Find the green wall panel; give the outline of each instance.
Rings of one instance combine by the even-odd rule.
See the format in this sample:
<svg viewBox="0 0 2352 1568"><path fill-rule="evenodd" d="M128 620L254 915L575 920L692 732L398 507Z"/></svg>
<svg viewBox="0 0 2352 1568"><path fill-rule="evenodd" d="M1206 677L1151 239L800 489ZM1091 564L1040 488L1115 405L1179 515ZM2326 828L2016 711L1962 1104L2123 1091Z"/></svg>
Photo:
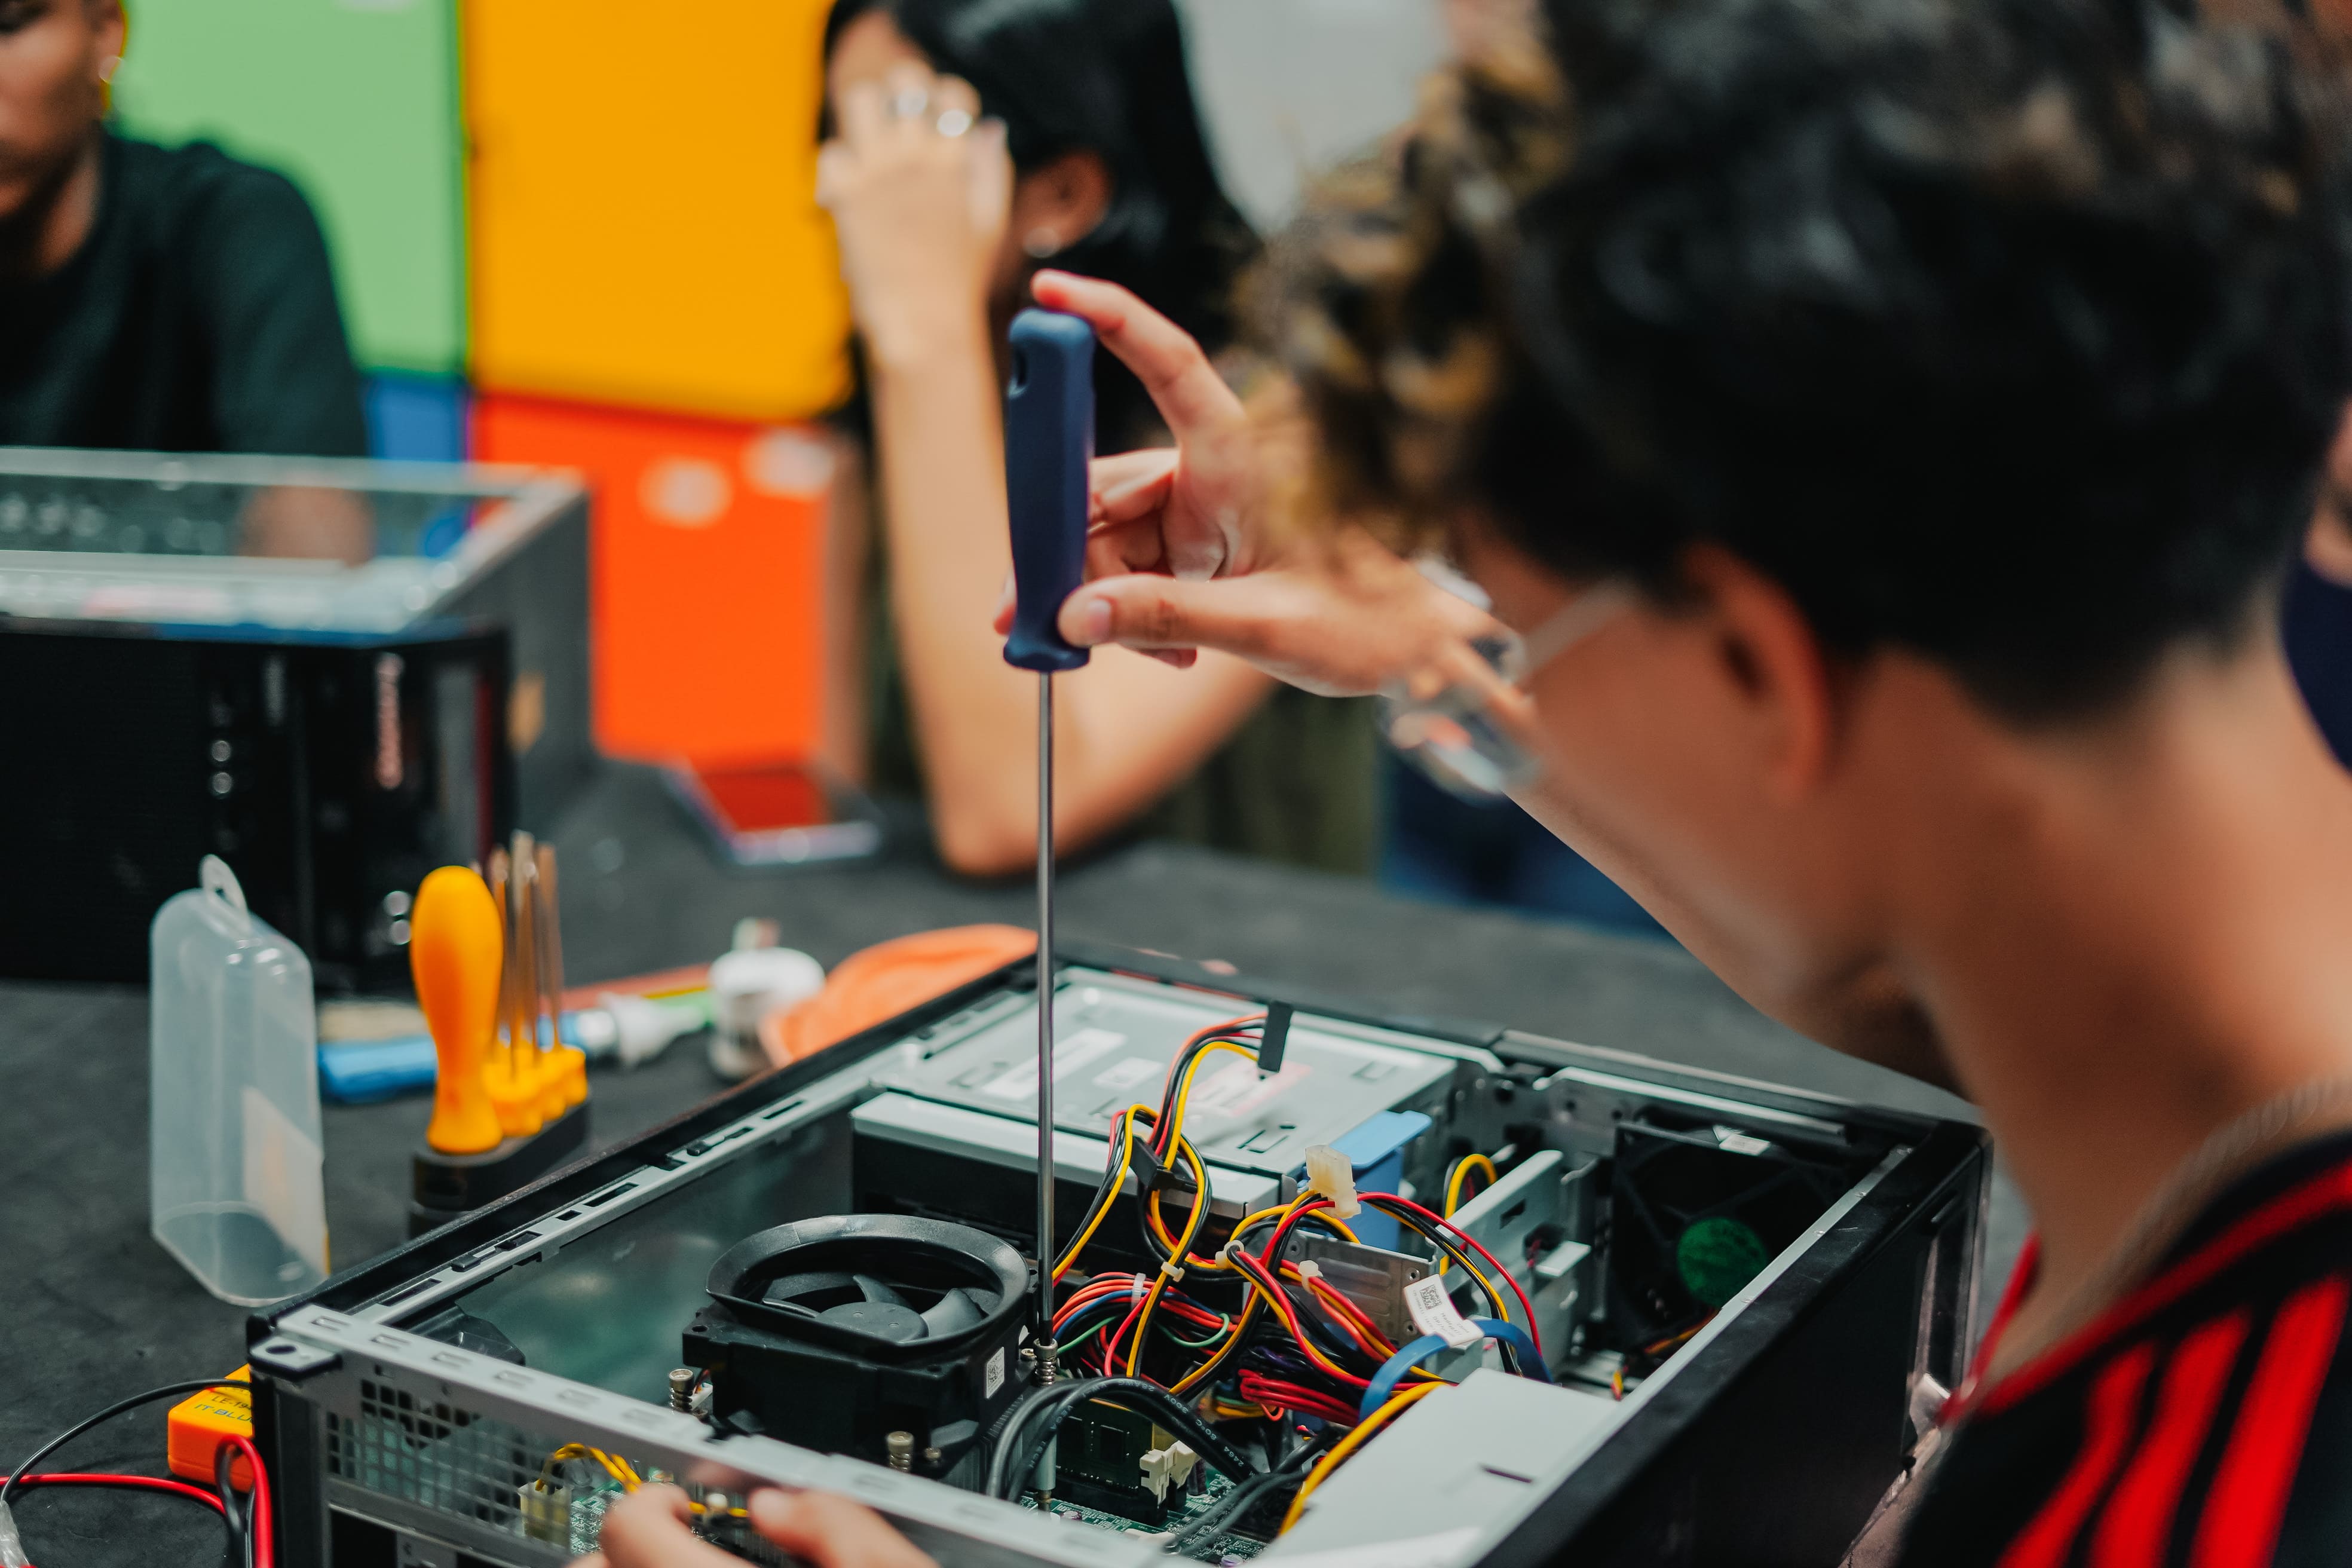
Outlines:
<svg viewBox="0 0 2352 1568"><path fill-rule="evenodd" d="M318 211L334 258L343 309L358 358L369 367L450 373L463 367L465 342L465 274L462 180L453 0L127 0L131 33L114 95L120 125L127 134L170 143L203 137L240 156L278 168L300 184Z"/></svg>

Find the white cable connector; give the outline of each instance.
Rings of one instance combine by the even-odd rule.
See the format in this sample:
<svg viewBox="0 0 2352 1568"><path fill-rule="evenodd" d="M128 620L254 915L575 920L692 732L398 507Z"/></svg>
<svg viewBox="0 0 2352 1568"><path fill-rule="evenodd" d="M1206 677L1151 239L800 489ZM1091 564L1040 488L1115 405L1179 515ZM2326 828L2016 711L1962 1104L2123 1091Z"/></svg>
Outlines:
<svg viewBox="0 0 2352 1568"><path fill-rule="evenodd" d="M1143 1486L1158 1502L1164 1503L1170 1489L1182 1489L1198 1460L1198 1454L1185 1443L1177 1441L1163 1448L1154 1448L1143 1454L1139 1462Z"/></svg>
<svg viewBox="0 0 2352 1568"><path fill-rule="evenodd" d="M1311 1145L1304 1152L1308 1191L1330 1198L1332 1216L1341 1220L1351 1219L1360 1212L1350 1160L1343 1153L1329 1145Z"/></svg>

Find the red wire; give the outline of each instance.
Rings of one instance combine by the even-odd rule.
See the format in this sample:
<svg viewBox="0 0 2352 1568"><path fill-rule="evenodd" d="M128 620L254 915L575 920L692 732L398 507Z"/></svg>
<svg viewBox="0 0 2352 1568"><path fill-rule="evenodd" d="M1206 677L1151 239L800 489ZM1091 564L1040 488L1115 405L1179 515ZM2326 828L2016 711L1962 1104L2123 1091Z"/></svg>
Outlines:
<svg viewBox="0 0 2352 1568"><path fill-rule="evenodd" d="M254 1543L254 1568L274 1568L274 1513L268 1474L259 1449L250 1438L237 1435L227 1439L241 1453L250 1466L252 1485L249 1494L249 1527Z"/></svg>
<svg viewBox="0 0 2352 1568"><path fill-rule="evenodd" d="M1164 1075L1160 1100L1165 1104L1174 1085L1177 1066L1193 1047L1219 1037L1234 1035L1252 1026L1264 1026L1265 1015L1262 1013L1235 1017L1200 1031L1189 1038L1171 1058L1167 1071ZM1160 1130L1156 1127L1150 1146L1154 1156L1164 1161L1169 1152L1159 1145Z"/></svg>
<svg viewBox="0 0 2352 1568"><path fill-rule="evenodd" d="M1239 1378L1242 1396L1252 1403L1309 1415L1336 1424L1352 1426L1359 1419L1359 1411L1328 1394L1291 1383L1246 1371Z"/></svg>
<svg viewBox="0 0 2352 1568"><path fill-rule="evenodd" d="M1319 1279L1304 1279L1310 1298L1322 1307L1327 1317L1335 1322L1368 1355L1383 1362L1394 1354L1397 1347L1388 1344L1377 1330L1345 1296Z"/></svg>
<svg viewBox="0 0 2352 1568"><path fill-rule="evenodd" d="M217 1512L225 1512L224 1503L214 1491L177 1480L137 1475L90 1473L49 1473L25 1476L17 1483L18 1489L49 1485L78 1485L112 1487L174 1493L202 1502Z"/></svg>
<svg viewBox="0 0 2352 1568"><path fill-rule="evenodd" d="M1307 1216L1333 1206L1329 1197L1319 1195L1290 1211L1273 1233L1258 1255L1261 1260L1271 1266L1292 1229Z"/></svg>
<svg viewBox="0 0 2352 1568"><path fill-rule="evenodd" d="M1413 1202L1392 1194L1370 1194L1364 1196L1376 1197L1395 1205L1444 1229L1475 1250L1502 1275L1518 1300L1526 1317L1526 1328L1540 1357L1541 1342L1532 1309L1525 1293L1508 1269L1503 1267L1485 1247L1444 1217Z"/></svg>
<svg viewBox="0 0 2352 1568"><path fill-rule="evenodd" d="M1141 1312L1148 1291L1138 1291L1128 1314L1104 1340L1103 1344L1107 1366L1115 1362L1118 1343L1134 1323Z"/></svg>
<svg viewBox="0 0 2352 1568"><path fill-rule="evenodd" d="M151 1490L184 1496L208 1506L217 1513L226 1514L224 1501L214 1492L179 1480L137 1475L60 1472L25 1476L16 1483L18 1489L55 1485L76 1485ZM256 1568L264 1568L257 1557Z"/></svg>
<svg viewBox="0 0 2352 1568"><path fill-rule="evenodd" d="M1264 1264L1245 1253L1236 1253L1234 1262L1258 1283L1293 1338L1304 1350L1310 1344L1296 1313L1295 1304L1282 1289L1278 1279L1270 1273L1261 1274ZM1325 1375L1334 1376L1360 1389L1369 1387L1369 1380L1347 1372L1335 1362L1326 1366L1318 1359L1316 1363ZM1317 1360L1310 1352L1309 1360Z"/></svg>

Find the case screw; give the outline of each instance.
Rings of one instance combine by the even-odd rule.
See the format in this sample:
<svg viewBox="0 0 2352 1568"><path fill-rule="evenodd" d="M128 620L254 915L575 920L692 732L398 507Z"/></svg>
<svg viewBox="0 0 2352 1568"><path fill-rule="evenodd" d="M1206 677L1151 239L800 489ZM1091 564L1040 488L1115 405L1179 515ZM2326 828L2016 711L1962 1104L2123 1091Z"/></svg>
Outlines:
<svg viewBox="0 0 2352 1568"><path fill-rule="evenodd" d="M690 1366L672 1369L668 1374L668 1393L670 1407L677 1411L691 1413L694 1388L698 1376L698 1370Z"/></svg>
<svg viewBox="0 0 2352 1568"><path fill-rule="evenodd" d="M914 1438L911 1432L901 1430L888 1433L885 1438L889 1467L896 1471L911 1472L914 1449Z"/></svg>

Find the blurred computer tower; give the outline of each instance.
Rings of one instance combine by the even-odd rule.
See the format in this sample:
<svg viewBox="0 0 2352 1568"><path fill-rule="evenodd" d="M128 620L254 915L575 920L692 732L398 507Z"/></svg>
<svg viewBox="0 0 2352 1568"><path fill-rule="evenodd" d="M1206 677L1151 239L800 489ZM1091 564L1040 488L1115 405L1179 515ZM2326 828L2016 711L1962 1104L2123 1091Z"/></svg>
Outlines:
<svg viewBox="0 0 2352 1568"><path fill-rule="evenodd" d="M377 464L0 449L0 822L13 893L0 903L0 975L132 982L146 977L148 923L164 898L194 883L200 857L216 853L236 872L254 910L305 949L323 992L398 992L407 987L408 899L433 866L476 860L514 826L545 829L591 773L585 495L571 479L525 471ZM361 563L254 555L257 518L282 518L289 506L372 534Z"/></svg>

